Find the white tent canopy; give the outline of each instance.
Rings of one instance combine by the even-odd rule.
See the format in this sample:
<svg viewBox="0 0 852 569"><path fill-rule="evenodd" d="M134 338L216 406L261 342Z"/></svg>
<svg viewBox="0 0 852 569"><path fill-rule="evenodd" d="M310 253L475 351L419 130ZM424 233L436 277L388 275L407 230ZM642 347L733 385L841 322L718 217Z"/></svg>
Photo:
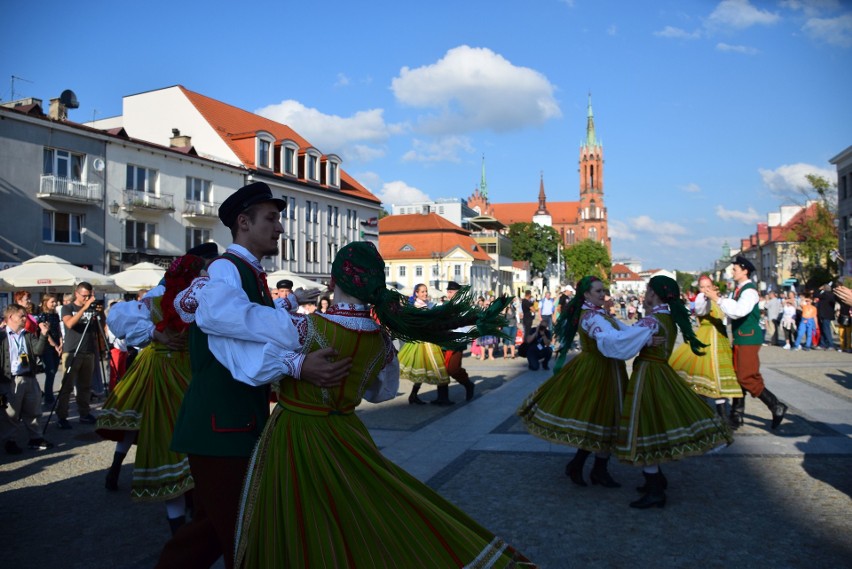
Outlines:
<svg viewBox="0 0 852 569"><path fill-rule="evenodd" d="M278 281L287 279L293 281L293 289L302 288L306 289L315 288L320 288L321 290L325 290L326 286L322 284L299 276L287 270L282 269L274 272L267 275L267 283L270 288L275 288Z"/></svg>
<svg viewBox="0 0 852 569"><path fill-rule="evenodd" d="M150 289L158 285L165 273L165 269L156 264L148 262L142 262L132 266L121 272L112 275L116 285L128 292L133 292L145 289Z"/></svg>
<svg viewBox="0 0 852 569"><path fill-rule="evenodd" d="M111 277L76 266L61 258L49 255L41 255L24 262L20 265L0 271L0 280L5 282L7 290L11 288L21 288L74 287L81 282L88 282L102 290L115 290L115 284Z"/></svg>

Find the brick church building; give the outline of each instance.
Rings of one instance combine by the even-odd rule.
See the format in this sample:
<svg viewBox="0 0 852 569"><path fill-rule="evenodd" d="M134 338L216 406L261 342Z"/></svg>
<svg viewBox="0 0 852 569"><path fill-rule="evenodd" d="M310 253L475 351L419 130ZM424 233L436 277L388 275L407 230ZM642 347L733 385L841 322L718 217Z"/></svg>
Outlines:
<svg viewBox="0 0 852 569"><path fill-rule="evenodd" d="M611 241L608 234L607 214L604 199L604 170L603 147L596 137L591 100L589 95L586 138L579 151L579 201L547 201L542 173L537 202L491 203L488 199L483 163L482 183L467 200L467 205L481 215L493 217L507 226L520 222L532 222L551 226L558 232L567 247L586 239L591 239L605 245L611 256Z"/></svg>

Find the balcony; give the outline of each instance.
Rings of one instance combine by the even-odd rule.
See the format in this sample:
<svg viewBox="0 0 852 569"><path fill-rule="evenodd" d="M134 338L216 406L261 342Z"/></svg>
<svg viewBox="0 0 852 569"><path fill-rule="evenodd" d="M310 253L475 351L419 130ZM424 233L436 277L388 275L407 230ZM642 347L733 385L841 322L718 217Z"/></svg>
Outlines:
<svg viewBox="0 0 852 569"><path fill-rule="evenodd" d="M123 194L124 206L127 211L132 211L140 209L144 210L161 211L175 211L173 195L158 195L147 192L132 190L124 190Z"/></svg>
<svg viewBox="0 0 852 569"><path fill-rule="evenodd" d="M103 199L102 186L98 183L92 183L49 175L42 175L40 179L40 189L37 195L38 198L55 200L68 202L89 203L100 203Z"/></svg>
<svg viewBox="0 0 852 569"><path fill-rule="evenodd" d="M182 215L182 217L189 219L197 219L201 220L214 219L218 219L218 209L221 204L217 203L211 203L186 199L184 205Z"/></svg>

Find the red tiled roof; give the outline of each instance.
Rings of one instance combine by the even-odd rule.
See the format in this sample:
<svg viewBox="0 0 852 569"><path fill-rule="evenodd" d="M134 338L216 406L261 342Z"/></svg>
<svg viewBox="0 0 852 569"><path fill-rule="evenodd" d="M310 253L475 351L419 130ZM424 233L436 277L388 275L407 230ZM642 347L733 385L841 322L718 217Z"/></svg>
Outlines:
<svg viewBox="0 0 852 569"><path fill-rule="evenodd" d="M214 99L179 86L182 92L239 158L246 167L255 168L254 137L258 131L268 132L276 141L291 140L297 144L301 150L313 147L309 142L288 126ZM341 169L340 174L341 187L340 191L345 194L376 203L382 203L376 196Z"/></svg>
<svg viewBox="0 0 852 569"><path fill-rule="evenodd" d="M638 280L642 280L641 276L635 272L629 269L626 265L622 264L616 264L612 266L610 274L613 275L613 280L618 281ZM617 274L627 274L627 277L616 277Z"/></svg>
<svg viewBox="0 0 852 569"><path fill-rule="evenodd" d="M453 224L444 218L434 213L424 214L416 214L387 216L379 220L379 250L385 260L418 259L430 259L433 252L445 255L460 247L476 260L491 262L490 256L482 250L467 230Z"/></svg>
<svg viewBox="0 0 852 569"><path fill-rule="evenodd" d="M489 204L494 212L493 216L506 225L519 222L526 223L531 222L538 208L538 202L518 202L516 203L499 203ZM554 225L561 224L572 224L577 223L577 215L579 202L547 202L546 207Z"/></svg>

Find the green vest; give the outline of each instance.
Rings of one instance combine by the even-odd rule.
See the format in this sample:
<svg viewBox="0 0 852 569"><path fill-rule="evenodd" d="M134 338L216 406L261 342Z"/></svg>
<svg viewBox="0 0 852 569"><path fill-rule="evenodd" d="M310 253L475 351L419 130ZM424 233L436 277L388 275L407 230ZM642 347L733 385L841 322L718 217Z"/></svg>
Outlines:
<svg viewBox="0 0 852 569"><path fill-rule="evenodd" d="M194 322L190 327L188 340L192 373L192 379L183 400L175 426L171 447L175 452L211 456L234 457L250 457L269 415L269 386L255 387L235 380L227 369L212 354L208 345L208 337ZM269 306L275 306L264 283L260 282L255 272L245 261L230 253L226 253L220 257L231 261L239 271L242 287L251 302Z"/></svg>
<svg viewBox="0 0 852 569"><path fill-rule="evenodd" d="M742 318L732 319L733 345L761 345L763 342L763 335L759 324L760 318L760 312L759 305L756 303L751 312ZM738 300L744 290L751 289L758 290L752 282L748 282L737 290L734 296L734 300Z"/></svg>

